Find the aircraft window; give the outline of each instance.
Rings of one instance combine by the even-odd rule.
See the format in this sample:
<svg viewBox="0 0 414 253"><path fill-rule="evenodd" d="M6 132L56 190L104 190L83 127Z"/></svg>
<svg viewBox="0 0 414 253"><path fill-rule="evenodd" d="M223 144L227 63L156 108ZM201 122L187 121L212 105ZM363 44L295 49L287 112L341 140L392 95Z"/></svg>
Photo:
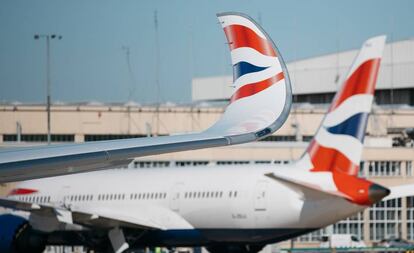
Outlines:
<svg viewBox="0 0 414 253"><path fill-rule="evenodd" d="M154 197L154 193L151 193L151 197L149 198L153 199Z"/></svg>
<svg viewBox="0 0 414 253"><path fill-rule="evenodd" d="M232 195L232 191L229 192L229 196L231 199Z"/></svg>
<svg viewBox="0 0 414 253"><path fill-rule="evenodd" d="M206 195L207 198L209 198L209 192L207 192Z"/></svg>
<svg viewBox="0 0 414 253"><path fill-rule="evenodd" d="M237 197L237 191L234 192L234 197Z"/></svg>

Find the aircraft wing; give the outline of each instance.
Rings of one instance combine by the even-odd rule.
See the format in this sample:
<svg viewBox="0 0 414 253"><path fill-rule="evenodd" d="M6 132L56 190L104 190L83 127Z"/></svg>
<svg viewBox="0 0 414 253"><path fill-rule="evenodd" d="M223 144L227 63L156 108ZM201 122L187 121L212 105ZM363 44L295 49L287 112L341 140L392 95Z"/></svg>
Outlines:
<svg viewBox="0 0 414 253"><path fill-rule="evenodd" d="M387 187L389 188L391 192L388 196L384 198L384 201L397 198L407 197L414 196L414 184L405 184L403 185L399 185L391 187Z"/></svg>
<svg viewBox="0 0 414 253"><path fill-rule="evenodd" d="M203 132L199 133L160 137L141 138L62 145L54 145L13 150L0 151L0 183L97 170L128 164L134 158L144 156L173 152L238 144L254 141L268 136L281 127L288 117L292 101L292 95L290 83L285 64L278 50L272 40L258 24L246 15L235 13L222 13L217 16L224 30L230 49L234 80L233 84L234 92L230 99L230 102L221 118L212 126Z"/></svg>
<svg viewBox="0 0 414 253"><path fill-rule="evenodd" d="M124 228L132 228L148 230L182 229L189 229L194 228L186 220L176 213L166 208L152 205L144 205L137 207L119 208L117 209L93 206L79 208L75 206L54 205L53 203L33 203L7 198L0 198L0 207L21 211L29 212L35 214L39 217L50 218L56 218L60 223L81 225L87 227L93 228L108 229L108 230L119 227Z"/></svg>

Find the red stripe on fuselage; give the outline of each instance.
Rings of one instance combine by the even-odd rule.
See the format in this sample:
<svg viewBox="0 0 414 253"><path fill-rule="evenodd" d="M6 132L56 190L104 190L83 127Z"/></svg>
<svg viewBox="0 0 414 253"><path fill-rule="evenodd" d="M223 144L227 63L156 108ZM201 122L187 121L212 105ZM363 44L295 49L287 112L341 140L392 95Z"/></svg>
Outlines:
<svg viewBox="0 0 414 253"><path fill-rule="evenodd" d="M16 188L18 189L14 189L8 194L11 195L26 195L38 192L37 190L32 189L20 188Z"/></svg>
<svg viewBox="0 0 414 253"><path fill-rule="evenodd" d="M251 29L241 25L231 25L224 28L225 33L229 44L230 50L233 50L237 48L244 47L250 47L263 54L268 56L272 56L276 57L276 53L273 47L271 42L263 38L258 35Z"/></svg>
<svg viewBox="0 0 414 253"><path fill-rule="evenodd" d="M359 94L374 94L378 72L380 65L381 58L377 58L368 60L359 66L351 75L345 82L343 86L341 91L336 95L334 100L329 110L332 111L340 105L344 101L348 98L354 95Z"/></svg>
<svg viewBox="0 0 414 253"><path fill-rule="evenodd" d="M359 165L354 164L344 155L340 152L334 149L321 146L317 141L313 140L307 151L311 159L312 163L314 167L311 171L338 171L348 175L357 176L359 169Z"/></svg>
<svg viewBox="0 0 414 253"><path fill-rule="evenodd" d="M283 72L281 72L276 75L268 79L266 79L262 81L250 84L247 84L238 89L232 96L230 100L230 104L237 100L246 97L253 95L262 91L276 83L284 78L284 76Z"/></svg>

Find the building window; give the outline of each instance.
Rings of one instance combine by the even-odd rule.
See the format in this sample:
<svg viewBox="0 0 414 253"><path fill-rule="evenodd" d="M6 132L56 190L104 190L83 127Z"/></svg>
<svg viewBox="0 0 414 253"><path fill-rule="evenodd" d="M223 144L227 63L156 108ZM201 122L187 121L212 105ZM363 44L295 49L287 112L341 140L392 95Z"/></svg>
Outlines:
<svg viewBox="0 0 414 253"><path fill-rule="evenodd" d="M363 232L364 228L363 211L351 217L341 221L333 225L333 228L334 234L351 234L357 236L358 239L363 240L364 240L364 236Z"/></svg>
<svg viewBox="0 0 414 253"><path fill-rule="evenodd" d="M95 141L112 140L120 139L135 138L139 138L146 137L146 135L134 134L86 134L84 137L85 142Z"/></svg>
<svg viewBox="0 0 414 253"><path fill-rule="evenodd" d="M270 136L269 136L260 140L261 141L281 142L292 142L296 141L296 136L292 135L281 136L277 135L272 135Z"/></svg>
<svg viewBox="0 0 414 253"><path fill-rule="evenodd" d="M406 176L410 176L411 177L413 175L412 170L412 161L406 161Z"/></svg>
<svg viewBox="0 0 414 253"><path fill-rule="evenodd" d="M47 142L47 135L45 134L22 134L20 137L22 142ZM51 141L54 142L74 142L74 134L52 134L51 137ZM16 134L4 134L3 137L3 141L6 142L17 142L17 138L18 139Z"/></svg>
<svg viewBox="0 0 414 253"><path fill-rule="evenodd" d="M362 165L367 169L365 172L367 177L368 176L400 176L401 174L401 161L365 161Z"/></svg>
<svg viewBox="0 0 414 253"><path fill-rule="evenodd" d="M410 240L414 240L414 198L412 195L411 197L407 197L407 210L406 208L407 216L407 225L406 223L407 229L407 239Z"/></svg>
<svg viewBox="0 0 414 253"><path fill-rule="evenodd" d="M397 199L393 199L381 202L376 204L369 209L370 219L370 240L374 241L378 241L386 238L395 237L399 237L401 226L401 198Z"/></svg>

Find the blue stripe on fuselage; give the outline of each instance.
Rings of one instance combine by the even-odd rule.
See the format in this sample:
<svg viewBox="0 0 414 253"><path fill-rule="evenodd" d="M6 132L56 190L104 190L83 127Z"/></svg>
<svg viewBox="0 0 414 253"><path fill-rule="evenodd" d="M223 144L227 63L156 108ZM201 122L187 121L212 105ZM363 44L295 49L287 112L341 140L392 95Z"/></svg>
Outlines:
<svg viewBox="0 0 414 253"><path fill-rule="evenodd" d="M358 113L360 114L356 114L337 125L332 127L327 128L327 131L333 134L337 134L348 135L352 136L358 139L362 143L364 139L366 126L368 117L368 113Z"/></svg>
<svg viewBox="0 0 414 253"><path fill-rule="evenodd" d="M234 80L236 80L240 77L246 74L257 72L261 71L269 67L259 67L251 64L247 62L243 62L243 61L233 65L233 75Z"/></svg>
<svg viewBox="0 0 414 253"><path fill-rule="evenodd" d="M212 229L194 229L172 230L151 230L141 234L139 238L135 243L136 246L202 246L225 243L230 244L234 243L239 244L266 244L279 242L291 238L316 230L317 228L295 228L259 229Z"/></svg>

